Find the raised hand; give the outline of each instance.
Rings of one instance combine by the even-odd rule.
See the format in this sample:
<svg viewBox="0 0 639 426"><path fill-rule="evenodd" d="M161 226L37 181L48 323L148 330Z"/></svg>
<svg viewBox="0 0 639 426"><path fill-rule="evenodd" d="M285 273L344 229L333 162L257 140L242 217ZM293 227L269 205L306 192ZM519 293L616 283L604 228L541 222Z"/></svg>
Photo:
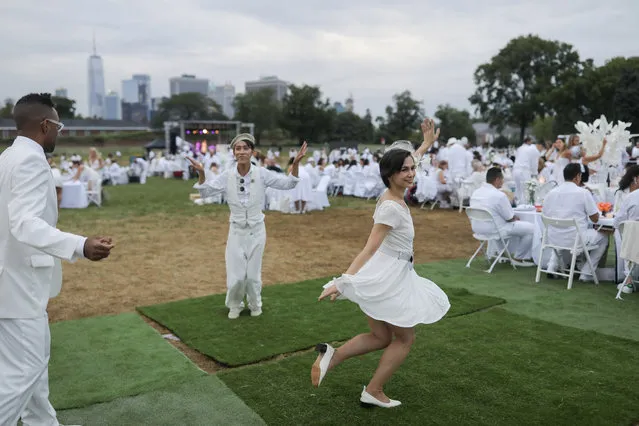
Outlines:
<svg viewBox="0 0 639 426"><path fill-rule="evenodd" d="M425 144L429 146L433 144L438 138L440 133L440 129L435 129L435 124L433 119L425 118L421 124L421 128L424 138L423 144Z"/></svg>
<svg viewBox="0 0 639 426"><path fill-rule="evenodd" d="M331 301L335 301L336 299L340 294L340 293L335 285L334 284L324 289L320 296L319 295L318 301L320 301L329 296Z"/></svg>
<svg viewBox="0 0 639 426"><path fill-rule="evenodd" d="M198 174L203 173L204 173L204 168L203 164L190 157L186 157L193 167L198 173Z"/></svg>
<svg viewBox="0 0 639 426"><path fill-rule="evenodd" d="M304 142L297 154L294 160L294 163L298 163L302 160L305 155L307 151L307 143L305 140Z"/></svg>
<svg viewBox="0 0 639 426"><path fill-rule="evenodd" d="M88 259L92 261L98 261L105 258L109 256L111 249L115 246L112 242L112 238L108 237L90 237L85 241L84 248L84 256Z"/></svg>

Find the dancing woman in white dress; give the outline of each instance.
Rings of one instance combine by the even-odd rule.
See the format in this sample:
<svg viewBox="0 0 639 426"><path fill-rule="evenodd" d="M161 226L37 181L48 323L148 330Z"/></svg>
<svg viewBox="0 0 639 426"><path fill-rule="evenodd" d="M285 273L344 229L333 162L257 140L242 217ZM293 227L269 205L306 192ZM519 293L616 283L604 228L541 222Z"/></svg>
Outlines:
<svg viewBox="0 0 639 426"><path fill-rule="evenodd" d="M373 216L374 224L366 245L344 274L326 285L318 300L329 297L333 301L339 296L357 303L368 319L370 332L356 336L337 349L325 343L316 347L320 353L312 368L311 376L313 385L318 387L327 371L349 358L384 349L379 365L372 379L362 391L360 401L366 406L395 407L402 403L390 399L383 393L383 386L404 361L415 339L415 326L420 323L429 324L438 321L446 314L450 307L446 294L434 283L417 275L413 268L413 247L414 229L410 212L403 199L405 190L413 185L417 163L412 154L412 144L403 141L394 143L380 161L380 174L387 189L380 198ZM421 157L437 138L432 120L426 119L422 125L424 141L415 154Z"/></svg>

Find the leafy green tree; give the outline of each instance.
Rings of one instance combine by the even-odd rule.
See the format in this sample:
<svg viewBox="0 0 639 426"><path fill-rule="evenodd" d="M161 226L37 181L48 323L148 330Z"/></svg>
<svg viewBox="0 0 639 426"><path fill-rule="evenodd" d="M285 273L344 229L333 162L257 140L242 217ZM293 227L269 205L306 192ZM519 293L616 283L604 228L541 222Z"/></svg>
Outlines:
<svg viewBox="0 0 639 426"><path fill-rule="evenodd" d="M14 102L12 99L8 98L4 100L4 105L0 110L0 118L4 118L11 119L13 118L13 114Z"/></svg>
<svg viewBox="0 0 639 426"><path fill-rule="evenodd" d="M528 35L513 39L489 62L479 66L474 75L477 90L469 99L470 103L475 106L484 119L501 131L509 124L517 126L520 130L520 137L523 141L526 128L538 117L553 113L551 102L554 90L572 80L582 72L583 66L578 54L570 44L542 39L538 36Z"/></svg>
<svg viewBox="0 0 639 426"><path fill-rule="evenodd" d="M473 123L469 112L465 110L459 110L447 104L445 105L439 105L435 113L435 117L439 120L440 136L440 141L447 141L450 137L460 138L466 136L473 146L476 141L476 133L473 127Z"/></svg>
<svg viewBox="0 0 639 426"><path fill-rule="evenodd" d="M554 141L555 135L554 127L555 117L550 115L543 117L537 117L533 123L532 129L534 137L539 141L545 141L549 140Z"/></svg>
<svg viewBox="0 0 639 426"><path fill-rule="evenodd" d="M334 109L330 107L330 100L322 100L322 94L319 87L306 85L300 86L291 85L289 88L290 92L283 98L282 113L280 119L280 126L301 143L305 140L312 142L318 142L328 139L332 133L335 117L335 113Z"/></svg>
<svg viewBox="0 0 639 426"><path fill-rule="evenodd" d="M254 135L258 144L265 133L276 129L281 115L281 105L273 96L274 92L272 88L265 88L259 90L237 95L234 101L235 115L235 119L247 123L251 123L255 124Z"/></svg>
<svg viewBox="0 0 639 426"><path fill-rule="evenodd" d="M76 118L76 101L65 97L59 97L53 96L52 100L56 106L56 109L60 118L63 119L71 119Z"/></svg>
<svg viewBox="0 0 639 426"><path fill-rule="evenodd" d="M405 91L393 96L394 106L386 106L386 117L377 117L376 121L379 123L379 136L384 138L389 141L404 139L409 140L414 137L424 117L424 112L422 108L422 102L414 99L410 91Z"/></svg>
<svg viewBox="0 0 639 426"><path fill-rule="evenodd" d="M153 128L161 128L163 122L168 121L191 120L228 120L228 117L221 113L221 107L214 101L210 98L199 93L184 93L175 95L168 98L164 96L152 121Z"/></svg>

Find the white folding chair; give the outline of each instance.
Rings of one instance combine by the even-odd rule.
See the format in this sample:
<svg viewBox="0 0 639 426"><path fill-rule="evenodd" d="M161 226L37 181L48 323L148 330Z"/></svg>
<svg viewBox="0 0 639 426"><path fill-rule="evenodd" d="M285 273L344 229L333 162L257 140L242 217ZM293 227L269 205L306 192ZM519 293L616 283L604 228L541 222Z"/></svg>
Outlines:
<svg viewBox="0 0 639 426"><path fill-rule="evenodd" d="M479 252L485 247L485 257L489 263L492 256L488 250L488 246L491 241L501 245L501 250L496 256L489 269L484 272L491 273L495 265L500 261L510 261L513 269L517 269L514 261L508 248L508 238L504 238L496 224L493 216L488 210L468 207L465 211L471 222L471 226L473 221L491 223L497 232L493 234L483 234L473 233L473 237L477 240L481 242L478 248L469 260L465 267L469 268L472 262ZM508 254L506 258L503 257L504 253Z"/></svg>
<svg viewBox="0 0 639 426"><path fill-rule="evenodd" d="M86 185L86 192L89 203L93 203L100 207L102 202L102 195L101 178L96 179L90 179Z"/></svg>
<svg viewBox="0 0 639 426"><path fill-rule="evenodd" d="M633 280L632 276L635 266L637 266L637 259L626 259L626 257L631 257L631 255L624 252L624 247L623 242L626 237L624 234L625 225L629 222L637 222L635 221L623 221L619 226L619 232L621 236L622 240L622 249L620 257L628 262L628 272L622 283L619 285L619 289L617 294L615 298L619 300L623 300L621 294L625 285L632 284ZM630 238L629 234L626 238Z"/></svg>
<svg viewBox="0 0 639 426"><path fill-rule="evenodd" d="M569 219L558 219L548 217L542 214L542 220L544 228L540 250L539 259L543 259L543 252L545 248L551 248L557 255L560 266L557 271L551 271L543 268L541 260L538 265L535 282L540 282L541 272L567 277L568 279L567 289L571 289L575 272L584 273L576 268L576 261L578 256L583 253L590 267L590 273L593 277L595 284L599 284L595 269L588 252L596 248L596 246L587 246L584 238L575 218ZM575 239L572 247L550 244L548 241L548 231L550 226L557 228L562 228L566 229L571 228L575 228ZM561 254L562 251L569 251L572 257L569 271L565 272L563 265Z"/></svg>

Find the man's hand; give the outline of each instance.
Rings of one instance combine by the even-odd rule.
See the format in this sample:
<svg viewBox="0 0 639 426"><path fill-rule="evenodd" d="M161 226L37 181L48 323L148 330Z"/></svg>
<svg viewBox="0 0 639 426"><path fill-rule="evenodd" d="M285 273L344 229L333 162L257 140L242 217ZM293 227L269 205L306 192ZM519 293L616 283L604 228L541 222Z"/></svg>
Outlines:
<svg viewBox="0 0 639 426"><path fill-rule="evenodd" d="M112 242L112 238L108 237L91 237L86 240L84 247L84 256L88 259L92 261L98 261L105 258L109 256L111 250L114 246Z"/></svg>

